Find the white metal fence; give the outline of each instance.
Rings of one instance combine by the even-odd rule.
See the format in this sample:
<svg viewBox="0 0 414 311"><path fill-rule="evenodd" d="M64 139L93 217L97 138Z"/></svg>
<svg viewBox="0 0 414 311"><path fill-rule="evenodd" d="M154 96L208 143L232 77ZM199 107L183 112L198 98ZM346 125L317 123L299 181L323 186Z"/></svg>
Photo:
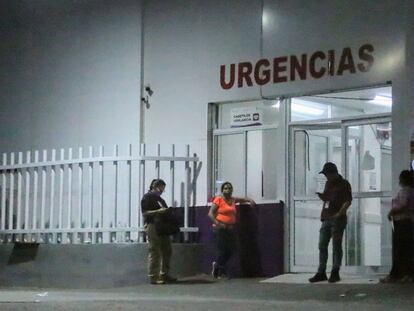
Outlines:
<svg viewBox="0 0 414 311"><path fill-rule="evenodd" d="M196 155L190 156L190 148L187 144L177 153L177 145L164 146L143 144L138 146L129 145L123 153L116 144L111 152L105 152L103 146L97 148L89 147L86 151L82 148L78 148L75 156L72 148L56 150L32 151L3 154L0 169L0 242L80 243L103 243L143 241L143 220L140 209L140 199L153 178L163 178L167 184L164 197L171 207L184 207L184 225L181 229L187 239L189 232L195 232L199 230L189 225L189 205L195 201L195 191L198 173L198 159Z"/></svg>

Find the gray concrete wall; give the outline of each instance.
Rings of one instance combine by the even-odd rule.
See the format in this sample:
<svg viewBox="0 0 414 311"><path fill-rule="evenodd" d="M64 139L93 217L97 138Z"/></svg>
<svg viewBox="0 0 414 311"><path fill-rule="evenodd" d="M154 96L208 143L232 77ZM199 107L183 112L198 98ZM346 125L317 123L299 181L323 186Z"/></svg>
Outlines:
<svg viewBox="0 0 414 311"><path fill-rule="evenodd" d="M32 287L89 288L98 288L131 286L146 282L147 252L147 244L112 244L90 245L62 245L40 244L8 244L0 245L0 287ZM199 257L201 244L173 244L173 252L171 274L179 277L190 276L199 273Z"/></svg>
<svg viewBox="0 0 414 311"><path fill-rule="evenodd" d="M140 74L141 32L141 0L61 1L2 0L0 4L1 27L0 32L0 151L5 152L97 145L104 145L108 150L112 150L114 144L125 145L139 141Z"/></svg>

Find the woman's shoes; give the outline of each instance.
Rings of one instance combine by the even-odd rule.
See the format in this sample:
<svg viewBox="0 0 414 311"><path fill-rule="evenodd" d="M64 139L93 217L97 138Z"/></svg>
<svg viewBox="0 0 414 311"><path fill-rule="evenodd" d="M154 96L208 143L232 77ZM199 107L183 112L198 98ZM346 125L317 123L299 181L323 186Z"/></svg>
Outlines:
<svg viewBox="0 0 414 311"><path fill-rule="evenodd" d="M212 269L211 274L213 278L218 279L219 277L219 269L217 263L218 262L212 262Z"/></svg>
<svg viewBox="0 0 414 311"><path fill-rule="evenodd" d="M214 279L225 279L229 280L231 278L226 274L225 269L219 267L217 263L218 262L212 262L212 267L211 274Z"/></svg>

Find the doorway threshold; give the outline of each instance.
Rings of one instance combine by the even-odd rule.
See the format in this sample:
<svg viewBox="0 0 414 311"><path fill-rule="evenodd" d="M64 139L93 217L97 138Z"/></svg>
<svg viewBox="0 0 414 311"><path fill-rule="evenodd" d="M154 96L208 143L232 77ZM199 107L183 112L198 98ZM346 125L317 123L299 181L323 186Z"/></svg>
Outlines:
<svg viewBox="0 0 414 311"><path fill-rule="evenodd" d="M310 284L308 280L310 278L315 274L313 273L288 273L277 276L263 280L262 283L274 283L295 284ZM370 275L372 276L362 275L348 274L340 273L341 281L337 283L330 283L326 281L315 283L318 284L328 284L332 285L337 284L378 284L379 280L382 275Z"/></svg>

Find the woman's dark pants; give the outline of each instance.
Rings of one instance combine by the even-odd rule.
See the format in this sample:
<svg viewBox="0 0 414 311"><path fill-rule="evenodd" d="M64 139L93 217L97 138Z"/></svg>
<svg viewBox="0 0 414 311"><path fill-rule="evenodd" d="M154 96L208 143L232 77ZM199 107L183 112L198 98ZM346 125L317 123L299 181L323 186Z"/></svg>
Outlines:
<svg viewBox="0 0 414 311"><path fill-rule="evenodd" d="M226 265L229 260L234 253L236 249L236 237L234 229L224 228L215 228L214 231L215 231L218 255L216 261L218 266L219 272L218 270L219 275L226 274Z"/></svg>

